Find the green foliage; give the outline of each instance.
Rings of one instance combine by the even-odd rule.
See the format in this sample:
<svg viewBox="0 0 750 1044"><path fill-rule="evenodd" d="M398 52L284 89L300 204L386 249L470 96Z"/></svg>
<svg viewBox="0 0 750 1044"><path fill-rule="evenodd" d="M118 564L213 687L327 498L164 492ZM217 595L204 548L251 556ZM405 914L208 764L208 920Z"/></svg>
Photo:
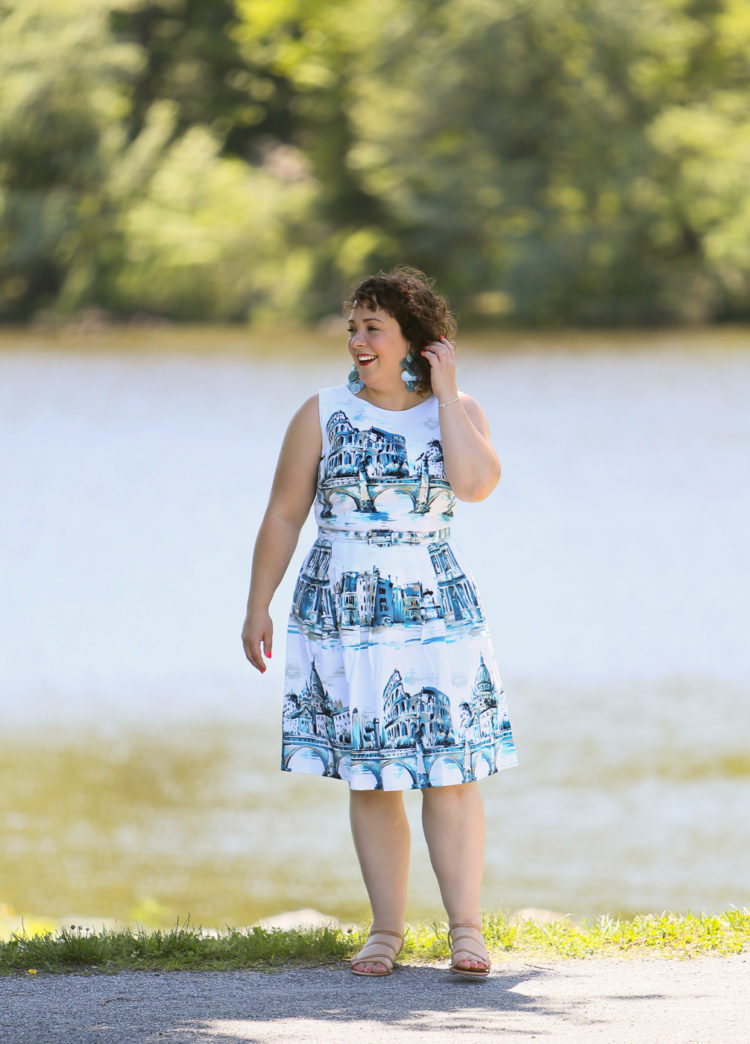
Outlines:
<svg viewBox="0 0 750 1044"><path fill-rule="evenodd" d="M328 928L285 930L269 930L258 927L239 930L228 927L219 933L206 933L201 929L179 924L168 930L122 929L95 933L73 926L35 935L16 933L8 942L0 943L0 973L79 970L112 971L127 969L225 969L243 967L263 968L294 964L327 964L348 959L364 944L369 930L365 928L349 932ZM484 916L484 931L488 948L494 956L564 958L661 956L675 958L742 953L750 943L750 910L732 910L717 916L667 913L624 919L604 917L578 925L568 920L541 925L530 921L512 922L500 914ZM408 925L400 960L404 963L443 961L450 956L447 925Z"/></svg>
<svg viewBox="0 0 750 1044"><path fill-rule="evenodd" d="M349 283L367 270L403 261L425 267L457 306L463 320L601 324L748 318L750 278L750 8L746 0L491 0L119 0L8 0L0 5L0 43L4 64L0 97L0 317L24 320L42 307L68 314L94 304L124 315L146 310L182 319L252 321L294 312L299 319L336 311Z"/></svg>

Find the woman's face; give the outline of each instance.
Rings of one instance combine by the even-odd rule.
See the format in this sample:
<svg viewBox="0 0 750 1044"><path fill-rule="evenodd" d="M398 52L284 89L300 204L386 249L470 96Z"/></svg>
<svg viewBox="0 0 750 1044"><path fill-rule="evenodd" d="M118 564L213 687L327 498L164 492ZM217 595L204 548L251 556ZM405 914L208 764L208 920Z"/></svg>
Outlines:
<svg viewBox="0 0 750 1044"><path fill-rule="evenodd" d="M351 311L348 322L349 333L347 346L356 366L360 377L366 385L380 389L402 386L400 362L406 355L410 347L409 342L404 338L397 320L385 311L365 305L356 305Z"/></svg>

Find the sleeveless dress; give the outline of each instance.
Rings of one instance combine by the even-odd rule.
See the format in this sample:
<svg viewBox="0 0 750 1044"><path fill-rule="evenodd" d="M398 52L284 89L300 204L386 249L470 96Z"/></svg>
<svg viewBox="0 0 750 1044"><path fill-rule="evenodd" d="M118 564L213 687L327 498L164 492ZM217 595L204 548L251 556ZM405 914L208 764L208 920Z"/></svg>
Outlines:
<svg viewBox="0 0 750 1044"><path fill-rule="evenodd" d="M399 790L456 784L480 778L518 764L503 689L476 584L449 529L456 499L444 474L437 399L434 395L406 411L389 411L359 399L346 384L318 392L323 449L318 471L315 515L319 532L299 572L288 622L281 769L347 780L352 789Z"/></svg>

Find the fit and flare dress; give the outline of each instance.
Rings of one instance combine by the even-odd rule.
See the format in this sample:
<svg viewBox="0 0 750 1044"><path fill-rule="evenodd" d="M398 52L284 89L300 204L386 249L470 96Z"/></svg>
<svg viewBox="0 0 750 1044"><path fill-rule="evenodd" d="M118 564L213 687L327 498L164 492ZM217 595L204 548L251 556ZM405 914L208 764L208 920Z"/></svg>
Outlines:
<svg viewBox="0 0 750 1044"><path fill-rule="evenodd" d="M347 780L353 789L401 790L455 784L480 778L518 764L503 689L476 584L450 530L456 500L444 472L437 400L434 396L405 411L387 411L360 399L345 384L318 392L323 448L318 473L315 507L318 534L299 571L288 622L281 769Z"/></svg>

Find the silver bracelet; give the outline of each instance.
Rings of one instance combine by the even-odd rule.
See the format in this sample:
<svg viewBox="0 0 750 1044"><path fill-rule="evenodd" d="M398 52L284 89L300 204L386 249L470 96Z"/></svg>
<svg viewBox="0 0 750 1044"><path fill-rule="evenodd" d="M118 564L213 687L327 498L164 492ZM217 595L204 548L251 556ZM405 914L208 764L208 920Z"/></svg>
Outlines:
<svg viewBox="0 0 750 1044"><path fill-rule="evenodd" d="M446 406L454 402L459 401L460 397L458 394L455 398L448 400L444 402L438 402L439 408L447 407Z"/></svg>

